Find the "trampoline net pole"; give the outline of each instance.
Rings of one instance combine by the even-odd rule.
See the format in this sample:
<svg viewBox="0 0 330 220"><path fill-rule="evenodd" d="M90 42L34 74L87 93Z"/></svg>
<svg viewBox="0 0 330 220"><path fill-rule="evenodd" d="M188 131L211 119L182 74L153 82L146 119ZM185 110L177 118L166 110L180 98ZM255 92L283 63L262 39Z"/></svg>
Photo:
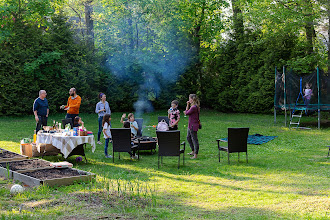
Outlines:
<svg viewBox="0 0 330 220"><path fill-rule="evenodd" d="M317 80L318 96L318 129L320 129L321 116L320 107L320 81L319 72L319 68L317 65Z"/></svg>
<svg viewBox="0 0 330 220"><path fill-rule="evenodd" d="M285 116L285 128L287 125L287 114L286 99L286 83L285 70L285 66L283 66L283 77L284 81L283 79L284 83L284 102Z"/></svg>

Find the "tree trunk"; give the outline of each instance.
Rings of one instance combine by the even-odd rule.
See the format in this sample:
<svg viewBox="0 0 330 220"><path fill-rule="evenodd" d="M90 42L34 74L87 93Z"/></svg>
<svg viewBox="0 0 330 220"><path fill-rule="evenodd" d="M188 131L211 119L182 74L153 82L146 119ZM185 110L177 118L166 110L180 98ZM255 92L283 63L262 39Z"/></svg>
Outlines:
<svg viewBox="0 0 330 220"><path fill-rule="evenodd" d="M239 41L242 39L244 33L244 29L243 18L242 12L239 5L239 1L237 0L232 0L233 19L233 29L234 33L233 38L234 36L234 40Z"/></svg>
<svg viewBox="0 0 330 220"><path fill-rule="evenodd" d="M303 4L305 9L305 25L306 36L307 46L306 51L308 55L312 54L314 50L314 40L316 36L314 25L313 13L313 4L308 0Z"/></svg>
<svg viewBox="0 0 330 220"><path fill-rule="evenodd" d="M307 43L307 47L306 51L308 55L312 54L313 52L313 45L314 39L316 35L314 26L313 22L309 22L305 24L306 36Z"/></svg>
<svg viewBox="0 0 330 220"><path fill-rule="evenodd" d="M205 16L205 14L206 0L204 0L202 3L201 14L199 18L199 20L196 27L194 29L194 38L196 53L196 58L195 67L196 71L199 81L199 90L201 94L203 94L202 89L203 91L202 80L203 82L202 77L203 73L202 72L202 65L200 56L201 44L201 37L200 32Z"/></svg>
<svg viewBox="0 0 330 220"><path fill-rule="evenodd" d="M91 5L92 1L92 0L88 1L86 1L84 5L85 9L85 13L86 29L87 44L92 48L94 48L94 29L93 20L91 16L93 12L93 6Z"/></svg>

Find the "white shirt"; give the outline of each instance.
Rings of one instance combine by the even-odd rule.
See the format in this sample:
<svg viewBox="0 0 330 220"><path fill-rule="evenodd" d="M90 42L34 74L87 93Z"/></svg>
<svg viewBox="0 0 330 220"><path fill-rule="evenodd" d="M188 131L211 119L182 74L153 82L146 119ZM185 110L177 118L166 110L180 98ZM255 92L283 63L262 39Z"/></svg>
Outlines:
<svg viewBox="0 0 330 220"><path fill-rule="evenodd" d="M134 130L136 129L131 126L131 133L135 135L133 136L137 136L137 130ZM132 125L138 129L138 125L136 121L132 122L130 120L130 125Z"/></svg>
<svg viewBox="0 0 330 220"><path fill-rule="evenodd" d="M102 132L104 132L104 138L107 139L109 138L107 137L108 135L111 139L111 135L110 128L111 128L109 124L106 122L105 121L103 128L103 130L106 130Z"/></svg>

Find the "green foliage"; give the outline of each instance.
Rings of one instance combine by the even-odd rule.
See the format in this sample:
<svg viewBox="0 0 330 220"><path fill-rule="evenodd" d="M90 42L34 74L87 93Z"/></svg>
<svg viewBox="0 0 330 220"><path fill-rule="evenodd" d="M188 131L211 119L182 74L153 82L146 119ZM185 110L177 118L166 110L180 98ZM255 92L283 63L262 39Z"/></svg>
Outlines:
<svg viewBox="0 0 330 220"><path fill-rule="evenodd" d="M102 56L96 54L88 49L84 42L75 39L66 18L62 14L54 15L53 16L46 32L36 24L24 22L19 19L14 23L13 36L8 40L2 42L3 50L0 51L0 55L2 62L0 63L1 81L0 94L2 102L1 109L1 114L10 115L31 114L31 110L34 99L38 96L38 90L45 89L48 93L48 97L51 112L58 112L60 104L66 104L69 88L73 87L77 88L79 94L82 98L82 109L91 112L94 110L98 92L106 89L108 78L98 64L101 60Z"/></svg>
<svg viewBox="0 0 330 220"><path fill-rule="evenodd" d="M92 18L94 22L95 49L87 41L84 21L86 2L67 0L14 0L2 0L0 6L0 115L10 115L31 114L31 106L40 89L47 89L51 112L59 112L59 106L66 103L69 87L75 87L82 98L81 112L94 112L98 92L106 92L111 108L115 111L133 111L135 102L143 100L152 104L154 108L165 108L175 98L184 104L190 92L198 94L202 102L202 107L211 108L226 112L237 112L268 113L272 112L274 85L274 72L275 66L289 65L296 71L304 74L313 71L317 65L326 70L328 66L327 53L329 49L325 47L317 28L319 24L328 14L329 8L328 1L308 1L236 0L231 1L233 8L226 1L218 0L163 0L155 1L137 0L89 1L87 5L93 6ZM231 10L233 15L227 12Z"/></svg>

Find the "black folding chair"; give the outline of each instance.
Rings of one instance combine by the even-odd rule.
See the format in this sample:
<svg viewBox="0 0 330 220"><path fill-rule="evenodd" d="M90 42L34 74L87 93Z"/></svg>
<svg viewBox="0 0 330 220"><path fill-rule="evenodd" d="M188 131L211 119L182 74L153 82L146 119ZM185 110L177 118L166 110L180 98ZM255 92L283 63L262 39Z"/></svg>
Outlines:
<svg viewBox="0 0 330 220"><path fill-rule="evenodd" d="M135 121L137 122L138 126L137 137L141 137L142 135L143 128L142 130L143 122L143 118L136 118Z"/></svg>
<svg viewBox="0 0 330 220"><path fill-rule="evenodd" d="M113 150L113 163L114 161L114 152L119 152L119 160L120 158L120 152L127 152L131 154L133 150L137 150L138 156L138 160L139 158L139 150L138 145L132 145L131 136L131 129L129 128L111 128L110 131L111 131Z"/></svg>
<svg viewBox="0 0 330 220"><path fill-rule="evenodd" d="M169 118L166 116L158 116L158 123L162 121L162 120L166 120L165 121L169 126Z"/></svg>
<svg viewBox="0 0 330 220"><path fill-rule="evenodd" d="M228 141L224 141L220 139L217 140L218 144L219 156L219 163L220 161L220 151L226 151L228 155L228 164L230 163L229 158L229 154L237 152L238 154L238 162L239 160L239 153L242 152L246 152L246 162L248 162L247 145L247 140L248 136L249 128L228 128ZM228 147L224 147L220 146L220 142L222 141L223 142L228 142Z"/></svg>
<svg viewBox="0 0 330 220"><path fill-rule="evenodd" d="M161 156L161 164L163 161L163 156L178 156L178 170L180 166L180 154L183 154L183 166L184 164L184 160L185 142L180 143L180 133L179 129L174 131L156 131L157 135L159 149L158 152L158 169L159 167L159 160ZM180 149L181 145L183 145L183 149Z"/></svg>
<svg viewBox="0 0 330 220"><path fill-rule="evenodd" d="M73 128L73 123L72 118L65 118L67 119L62 119L62 124L64 129L66 124L70 124L72 130Z"/></svg>

